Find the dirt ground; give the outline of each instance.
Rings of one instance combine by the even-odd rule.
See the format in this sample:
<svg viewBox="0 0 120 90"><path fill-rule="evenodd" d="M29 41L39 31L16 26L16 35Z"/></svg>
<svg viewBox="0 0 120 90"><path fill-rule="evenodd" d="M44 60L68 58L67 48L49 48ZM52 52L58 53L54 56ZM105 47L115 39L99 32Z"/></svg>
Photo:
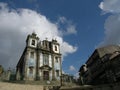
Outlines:
<svg viewBox="0 0 120 90"><path fill-rule="evenodd" d="M24 85L20 84L8 83L4 82L0 82L0 90L43 90L43 86L39 85L26 85L22 84Z"/></svg>

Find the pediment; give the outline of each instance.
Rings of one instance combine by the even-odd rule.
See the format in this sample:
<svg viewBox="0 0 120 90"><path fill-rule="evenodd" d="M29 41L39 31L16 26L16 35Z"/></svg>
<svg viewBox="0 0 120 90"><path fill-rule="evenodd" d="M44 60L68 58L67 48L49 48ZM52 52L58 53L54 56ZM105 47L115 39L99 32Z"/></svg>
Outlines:
<svg viewBox="0 0 120 90"><path fill-rule="evenodd" d="M48 65L44 65L40 67L40 69L47 70L51 70L52 68Z"/></svg>

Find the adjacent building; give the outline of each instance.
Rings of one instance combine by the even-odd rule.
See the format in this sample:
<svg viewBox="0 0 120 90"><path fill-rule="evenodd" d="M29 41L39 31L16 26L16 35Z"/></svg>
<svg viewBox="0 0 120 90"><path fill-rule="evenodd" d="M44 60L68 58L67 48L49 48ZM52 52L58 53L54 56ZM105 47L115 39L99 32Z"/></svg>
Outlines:
<svg viewBox="0 0 120 90"><path fill-rule="evenodd" d="M95 50L91 56L89 58L85 64L81 66L79 70L80 74L80 79L82 84L106 84L110 83L119 82L120 80L120 46L114 45L109 45L111 46L107 46L95 49Z"/></svg>
<svg viewBox="0 0 120 90"><path fill-rule="evenodd" d="M20 59L18 63L16 69L17 67L16 72L16 79L19 80L30 80L34 81L37 80L42 81L46 80L53 81L53 80L60 81L61 71L62 71L61 60L60 45L57 41L57 40L48 41L46 38L46 40L40 41L39 37L34 33L31 33L33 34L27 36L26 42L26 46Z"/></svg>
<svg viewBox="0 0 120 90"><path fill-rule="evenodd" d="M0 76L1 76L4 70L3 69L2 65L0 65Z"/></svg>

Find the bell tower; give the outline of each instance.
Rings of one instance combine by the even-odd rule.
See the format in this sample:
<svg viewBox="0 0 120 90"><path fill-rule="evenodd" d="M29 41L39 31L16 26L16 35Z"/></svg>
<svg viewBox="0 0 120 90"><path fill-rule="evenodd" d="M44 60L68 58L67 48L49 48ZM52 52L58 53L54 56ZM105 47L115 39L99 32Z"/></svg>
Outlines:
<svg viewBox="0 0 120 90"><path fill-rule="evenodd" d="M33 34L27 36L26 43L27 48L28 47L37 48L37 46L39 38L37 37L35 32L31 33Z"/></svg>
<svg viewBox="0 0 120 90"><path fill-rule="evenodd" d="M36 49L38 49L38 43L39 39L34 31L33 33L27 36L26 42L26 46L25 59L26 59L25 62L26 66L25 64L25 76L27 80L35 80L36 78L36 76L38 72L37 73L38 63L38 57L39 57L37 53Z"/></svg>
<svg viewBox="0 0 120 90"><path fill-rule="evenodd" d="M61 64L62 66L61 59L60 48L60 44L57 42L58 41L53 39L51 43L52 49L51 47L52 51L52 59L53 57L52 63L53 67L52 65L53 69L52 71L53 77L52 76L53 80L56 79L56 80L60 80L60 76L62 75L61 71L62 73L62 69Z"/></svg>
<svg viewBox="0 0 120 90"><path fill-rule="evenodd" d="M58 53L59 55L60 51L60 46L58 42L56 41L58 40L52 40L52 50L54 53Z"/></svg>

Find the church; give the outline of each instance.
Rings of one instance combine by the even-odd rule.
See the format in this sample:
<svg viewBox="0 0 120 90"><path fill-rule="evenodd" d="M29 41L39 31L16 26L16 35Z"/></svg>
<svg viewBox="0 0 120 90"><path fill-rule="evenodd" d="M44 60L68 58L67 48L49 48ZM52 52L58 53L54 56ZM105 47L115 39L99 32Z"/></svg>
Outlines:
<svg viewBox="0 0 120 90"><path fill-rule="evenodd" d="M54 40L49 41L46 39L42 41L40 41L39 36L38 38L36 33L32 33L32 34L27 36L26 42L26 46L21 57L18 62L16 68L16 79L18 80L37 81L35 80L40 81L46 81L44 80L53 81L60 81L60 79L62 72L62 64L61 66L62 61L61 60L60 45L57 41L57 40L52 39Z"/></svg>

